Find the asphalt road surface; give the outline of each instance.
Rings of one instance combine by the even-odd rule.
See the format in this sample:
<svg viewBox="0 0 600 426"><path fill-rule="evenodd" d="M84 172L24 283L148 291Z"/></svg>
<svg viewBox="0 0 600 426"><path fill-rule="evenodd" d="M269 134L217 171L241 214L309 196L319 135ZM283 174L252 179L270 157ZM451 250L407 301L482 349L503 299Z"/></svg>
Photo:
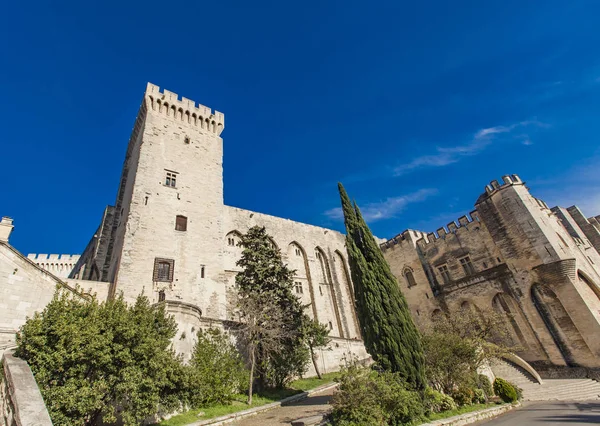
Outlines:
<svg viewBox="0 0 600 426"><path fill-rule="evenodd" d="M492 420L479 422L475 425L498 426L510 426L533 425L541 426L568 425L576 426L595 425L600 425L600 402L596 401L575 401L571 402L557 401L556 402L549 401L540 403L532 403L524 404L521 408L511 411Z"/></svg>

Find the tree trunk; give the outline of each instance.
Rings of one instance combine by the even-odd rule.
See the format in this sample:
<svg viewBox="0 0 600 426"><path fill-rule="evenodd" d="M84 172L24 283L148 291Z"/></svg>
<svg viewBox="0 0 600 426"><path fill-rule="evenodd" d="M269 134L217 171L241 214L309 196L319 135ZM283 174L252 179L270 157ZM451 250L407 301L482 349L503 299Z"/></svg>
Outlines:
<svg viewBox="0 0 600 426"><path fill-rule="evenodd" d="M255 349L253 348L250 352L251 365L249 377L249 379L248 402L247 400L248 405L252 405L253 387L254 374L255 364Z"/></svg>
<svg viewBox="0 0 600 426"><path fill-rule="evenodd" d="M318 367L316 358L317 358L312 347L311 346L310 351L311 357L316 374L319 379L322 379L322 376L320 372Z"/></svg>

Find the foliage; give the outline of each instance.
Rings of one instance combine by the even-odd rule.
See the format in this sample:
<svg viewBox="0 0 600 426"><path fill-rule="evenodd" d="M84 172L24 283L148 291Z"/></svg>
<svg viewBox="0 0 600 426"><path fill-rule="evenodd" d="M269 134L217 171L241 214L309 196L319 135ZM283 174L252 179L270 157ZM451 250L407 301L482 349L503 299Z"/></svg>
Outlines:
<svg viewBox="0 0 600 426"><path fill-rule="evenodd" d="M435 413L456 409L457 405L451 396L447 395L435 390L427 386L423 394L423 401L426 413L428 414Z"/></svg>
<svg viewBox="0 0 600 426"><path fill-rule="evenodd" d="M423 331L422 338L427 378L434 386L449 394L459 386L475 388L478 382L477 369L485 362L504 353L510 349L503 345L504 339L495 340L499 336L507 332L506 323L502 317L494 311L480 312L469 310L462 310L448 315L442 320L435 321Z"/></svg>
<svg viewBox="0 0 600 426"><path fill-rule="evenodd" d="M497 405L494 403L490 403L486 404L476 404L463 406L447 411L443 411L439 413L433 413L428 416L430 422L455 416L485 409L490 408Z"/></svg>
<svg viewBox="0 0 600 426"><path fill-rule="evenodd" d="M166 411L171 411L186 403L186 380L182 364L171 348L171 340L177 331L174 319L166 315L163 306L152 307L146 297L140 296L132 306L127 305L122 296L103 303L81 300L65 293L57 293L42 312L36 314L23 325L17 335L17 356L27 361L32 369L54 424L69 425L92 425L101 423L114 423L119 415L125 425L139 424L143 419L156 413L159 406Z"/></svg>
<svg viewBox="0 0 600 426"><path fill-rule="evenodd" d="M330 329L325 325L318 322L318 320L310 318L309 316L305 314L303 320L303 334L305 342L309 350L313 365L318 378L322 380L322 376L318 367L316 350L318 349L327 347L331 343L331 339L329 336Z"/></svg>
<svg viewBox="0 0 600 426"><path fill-rule="evenodd" d="M309 355L302 336L303 316L303 307L299 300L292 292L294 271L288 268L283 263L279 249L275 246L263 227L255 226L242 236L239 245L243 248L241 258L236 264L244 269L235 277L238 290L238 308L241 314L242 325L239 330L240 340L246 348L250 365L249 404L251 402L255 369L260 388L269 387L283 387L295 376L300 375L305 371Z"/></svg>
<svg viewBox="0 0 600 426"><path fill-rule="evenodd" d="M352 278L354 284L357 313L366 349L376 362L381 365L384 369L399 373L404 379L419 389L425 389L425 379L424 358L419 334L413 321L406 301L391 270L371 232L364 220L357 205L351 203L343 187L340 182L339 189L347 234L346 241Z"/></svg>
<svg viewBox="0 0 600 426"><path fill-rule="evenodd" d="M477 388L483 390L487 399L491 397L494 396L494 392L490 380L487 376L483 374L479 374L477 378Z"/></svg>
<svg viewBox="0 0 600 426"><path fill-rule="evenodd" d="M470 405L473 401L474 395L474 391L469 387L463 385L453 390L452 395L453 400L455 401L458 406Z"/></svg>
<svg viewBox="0 0 600 426"><path fill-rule="evenodd" d="M419 392L413 390L399 374L387 371L381 372L365 370L352 365L343 371L339 381L339 389L334 395L331 403L333 407L331 415L331 420L334 425L407 425L424 418L424 407Z"/></svg>
<svg viewBox="0 0 600 426"><path fill-rule="evenodd" d="M473 390L474 395L472 401L472 402L476 404L483 404L487 402L487 397L485 393L482 389L478 388L477 388Z"/></svg>
<svg viewBox="0 0 600 426"><path fill-rule="evenodd" d="M193 391L189 398L192 406L200 406L226 403L232 401L235 395L247 391L248 374L238 350L230 341L229 336L217 329L212 328L205 331L200 329L197 334L197 342L194 348L190 364L191 387Z"/></svg>
<svg viewBox="0 0 600 426"><path fill-rule="evenodd" d="M517 391L513 385L509 382L501 378L496 378L494 382L493 387L495 394L499 396L504 402L514 402L518 400L518 395Z"/></svg>

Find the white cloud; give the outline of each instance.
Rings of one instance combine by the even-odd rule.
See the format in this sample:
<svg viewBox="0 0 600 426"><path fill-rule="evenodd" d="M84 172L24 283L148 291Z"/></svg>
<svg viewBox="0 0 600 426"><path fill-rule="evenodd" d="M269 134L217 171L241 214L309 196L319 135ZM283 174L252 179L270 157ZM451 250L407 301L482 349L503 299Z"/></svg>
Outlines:
<svg viewBox="0 0 600 426"><path fill-rule="evenodd" d="M374 222L394 217L404 210L410 204L424 201L426 199L437 194L437 189L425 188L412 193L400 196L387 198L386 200L380 202L370 203L360 207L364 219L368 222ZM336 220L343 219L343 213L341 207L326 210L324 214L331 219Z"/></svg>
<svg viewBox="0 0 600 426"><path fill-rule="evenodd" d="M497 126L481 129L476 132L469 143L450 147L436 147L436 153L418 157L407 163L399 165L394 168L394 176L400 176L418 169L430 167L441 167L455 163L466 157L478 154L486 148L501 134L509 134L514 130L530 126L541 127L548 127L548 124L540 122L536 120L527 120L507 126ZM528 135L519 135L526 138L523 142L526 145L531 145L532 143Z"/></svg>

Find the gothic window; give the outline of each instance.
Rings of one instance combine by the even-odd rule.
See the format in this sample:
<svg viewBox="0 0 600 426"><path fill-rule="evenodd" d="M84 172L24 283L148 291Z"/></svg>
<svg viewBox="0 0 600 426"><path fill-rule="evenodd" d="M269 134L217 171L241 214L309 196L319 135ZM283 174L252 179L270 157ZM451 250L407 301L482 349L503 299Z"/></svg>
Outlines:
<svg viewBox="0 0 600 426"><path fill-rule="evenodd" d="M460 262L466 275L471 275L475 273L472 263L469 256L460 259Z"/></svg>
<svg viewBox="0 0 600 426"><path fill-rule="evenodd" d="M296 282L294 283L295 291L298 294L303 294L303 290L302 283L300 282Z"/></svg>
<svg viewBox="0 0 600 426"><path fill-rule="evenodd" d="M187 229L187 217L181 215L177 215L176 218L175 230L180 231L186 231Z"/></svg>
<svg viewBox="0 0 600 426"><path fill-rule="evenodd" d="M235 246L235 239L232 237L228 237L228 245L231 246Z"/></svg>
<svg viewBox="0 0 600 426"><path fill-rule="evenodd" d="M295 247L295 252L296 256L301 256L301 252L300 249L296 248Z"/></svg>
<svg viewBox="0 0 600 426"><path fill-rule="evenodd" d="M174 260L171 259L155 258L153 276L153 281L158 282L173 282L174 264Z"/></svg>
<svg viewBox="0 0 600 426"><path fill-rule="evenodd" d="M166 186L176 188L177 172L174 172L168 171L166 173L165 183L164 185Z"/></svg>
<svg viewBox="0 0 600 426"><path fill-rule="evenodd" d="M413 273L410 269L406 268L404 272L404 275L407 282L407 284L409 288L415 286L416 286L417 283L416 282Z"/></svg>
<svg viewBox="0 0 600 426"><path fill-rule="evenodd" d="M158 301L161 302L165 301L165 294L164 290L160 290L159 292Z"/></svg>
<svg viewBox="0 0 600 426"><path fill-rule="evenodd" d="M444 283L448 283L452 281L447 265L442 265L438 267L438 270L441 275L443 279Z"/></svg>

